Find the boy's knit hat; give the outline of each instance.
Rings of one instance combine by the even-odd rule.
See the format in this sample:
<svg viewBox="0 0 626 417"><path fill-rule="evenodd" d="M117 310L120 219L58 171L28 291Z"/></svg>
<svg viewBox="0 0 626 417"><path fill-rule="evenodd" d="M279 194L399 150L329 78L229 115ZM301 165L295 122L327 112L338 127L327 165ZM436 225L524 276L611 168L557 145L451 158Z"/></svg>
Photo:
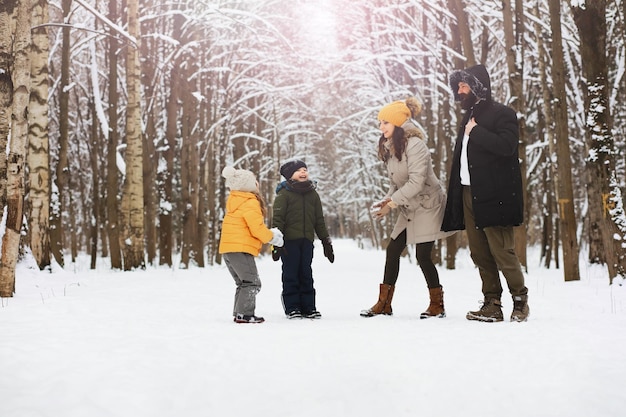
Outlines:
<svg viewBox="0 0 626 417"><path fill-rule="evenodd" d="M280 171L281 175L283 175L288 181L292 177L295 172L301 168L308 168L304 161L300 160L293 160L287 162L281 166Z"/></svg>
<svg viewBox="0 0 626 417"><path fill-rule="evenodd" d="M242 169L236 169L231 166L226 166L222 172L222 176L226 179L225 184L231 190L236 191L257 192L257 183L255 175L250 171Z"/></svg>
<svg viewBox="0 0 626 417"><path fill-rule="evenodd" d="M395 101L385 106L379 111L378 118L379 121L385 121L391 123L397 127L401 127L410 117L416 117L421 112L422 106L420 102L415 97L411 97L404 101Z"/></svg>

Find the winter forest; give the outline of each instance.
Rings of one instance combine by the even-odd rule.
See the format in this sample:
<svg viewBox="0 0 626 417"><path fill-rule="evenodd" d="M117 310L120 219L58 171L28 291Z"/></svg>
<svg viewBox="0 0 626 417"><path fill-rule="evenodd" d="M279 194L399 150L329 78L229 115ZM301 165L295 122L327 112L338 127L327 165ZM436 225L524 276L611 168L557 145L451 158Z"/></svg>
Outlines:
<svg viewBox="0 0 626 417"><path fill-rule="evenodd" d="M489 69L494 99L515 108L520 122L520 157L525 178L525 224L517 229L517 252L526 267L526 247L539 246L544 267L562 269L564 280L579 280L579 257L607 266L609 282L625 275L626 231L622 194L626 184L626 101L620 99L626 91L626 0L407 0L0 0L0 147L6 148L6 158L0 158L0 205L3 210L0 297L11 297L15 289L15 266L25 257L33 257L41 270L71 264L81 252L90 254L93 269L97 258L107 258L112 269L129 270L154 265L204 266L222 262L217 251L227 192L220 174L227 164L257 173L263 196L271 209L281 163L292 158L304 159L318 185L331 235L382 248L395 220L374 221L368 208L386 193L387 181L383 165L376 157L376 144L380 134L376 117L381 105L414 96L425 105L417 122L425 132L438 176L445 183L461 113L448 83L449 72L482 62ZM463 233L437 243L438 262L454 270L457 250L466 245Z"/></svg>

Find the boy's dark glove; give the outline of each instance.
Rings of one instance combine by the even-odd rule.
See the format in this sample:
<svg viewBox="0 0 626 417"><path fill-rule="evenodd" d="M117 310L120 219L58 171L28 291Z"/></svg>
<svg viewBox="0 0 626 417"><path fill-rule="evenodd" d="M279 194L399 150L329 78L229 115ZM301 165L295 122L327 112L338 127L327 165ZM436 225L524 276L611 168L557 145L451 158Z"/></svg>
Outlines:
<svg viewBox="0 0 626 417"><path fill-rule="evenodd" d="M278 247L272 246L272 250L271 252L272 258L275 262L276 261L280 260L281 254L282 254L284 249L282 247Z"/></svg>
<svg viewBox="0 0 626 417"><path fill-rule="evenodd" d="M334 258L335 260L332 244L330 237L325 237L327 238L322 239L322 241L324 256L331 262L329 263L334 263Z"/></svg>

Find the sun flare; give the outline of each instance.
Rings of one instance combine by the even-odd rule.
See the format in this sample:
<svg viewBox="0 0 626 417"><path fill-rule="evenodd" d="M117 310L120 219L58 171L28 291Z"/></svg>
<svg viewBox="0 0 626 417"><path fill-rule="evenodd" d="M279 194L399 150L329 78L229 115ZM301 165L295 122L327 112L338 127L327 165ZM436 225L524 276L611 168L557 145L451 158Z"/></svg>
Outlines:
<svg viewBox="0 0 626 417"><path fill-rule="evenodd" d="M332 0L312 0L304 3L303 7L300 9L299 20L300 31L302 40L306 42L307 46L318 53L323 52L332 53L337 49L336 29L336 17L333 13L332 7Z"/></svg>

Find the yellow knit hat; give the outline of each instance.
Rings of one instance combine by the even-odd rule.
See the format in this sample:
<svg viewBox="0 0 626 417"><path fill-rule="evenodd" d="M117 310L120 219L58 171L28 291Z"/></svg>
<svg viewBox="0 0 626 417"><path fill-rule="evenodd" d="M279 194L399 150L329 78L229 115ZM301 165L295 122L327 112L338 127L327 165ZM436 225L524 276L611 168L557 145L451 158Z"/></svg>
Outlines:
<svg viewBox="0 0 626 417"><path fill-rule="evenodd" d="M421 103L414 97L410 97L405 101L395 101L385 106L379 111L378 120L382 121L386 121L393 124L395 126L400 127L411 117L416 117L421 111Z"/></svg>
<svg viewBox="0 0 626 417"><path fill-rule="evenodd" d="M383 107L379 112L378 116L378 120L387 122L392 123L395 127L400 127L410 118L411 114L410 110L404 101L395 101Z"/></svg>

